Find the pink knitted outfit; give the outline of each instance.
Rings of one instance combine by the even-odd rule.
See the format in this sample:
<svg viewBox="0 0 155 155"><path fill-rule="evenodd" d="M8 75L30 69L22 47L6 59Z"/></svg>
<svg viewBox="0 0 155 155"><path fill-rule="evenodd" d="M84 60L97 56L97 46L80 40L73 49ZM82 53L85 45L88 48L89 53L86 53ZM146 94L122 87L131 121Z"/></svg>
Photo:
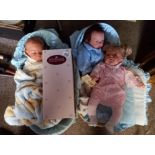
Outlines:
<svg viewBox="0 0 155 155"><path fill-rule="evenodd" d="M119 64L115 66L111 66L104 63L99 63L92 72L90 76L99 80L97 84L93 87L91 94L91 96L88 103L88 113L90 117L90 122L95 123L96 123L96 110L97 106L99 103L110 107L112 108L112 115L110 119L106 125L107 126L111 128L113 128L119 121L122 113L123 105L125 102L125 77L125 67L121 66L121 64Z"/></svg>

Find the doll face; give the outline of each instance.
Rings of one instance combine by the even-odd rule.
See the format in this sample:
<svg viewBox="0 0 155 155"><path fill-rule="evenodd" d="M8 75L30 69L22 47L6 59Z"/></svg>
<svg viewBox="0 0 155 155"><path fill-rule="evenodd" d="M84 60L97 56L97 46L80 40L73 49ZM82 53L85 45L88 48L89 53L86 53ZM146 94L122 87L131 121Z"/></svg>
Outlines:
<svg viewBox="0 0 155 155"><path fill-rule="evenodd" d="M43 49L41 44L32 42L28 42L25 46L25 52L29 57L38 62L41 61L42 61L42 53Z"/></svg>
<svg viewBox="0 0 155 155"><path fill-rule="evenodd" d="M105 58L105 62L106 64L114 66L122 62L123 61L123 57L121 52L116 50L117 51L109 50L107 52L106 50Z"/></svg>
<svg viewBox="0 0 155 155"><path fill-rule="evenodd" d="M103 47L104 39L104 34L105 33L101 32L94 31L93 33L92 31L90 42L89 40L89 44L93 47L98 49L99 48Z"/></svg>

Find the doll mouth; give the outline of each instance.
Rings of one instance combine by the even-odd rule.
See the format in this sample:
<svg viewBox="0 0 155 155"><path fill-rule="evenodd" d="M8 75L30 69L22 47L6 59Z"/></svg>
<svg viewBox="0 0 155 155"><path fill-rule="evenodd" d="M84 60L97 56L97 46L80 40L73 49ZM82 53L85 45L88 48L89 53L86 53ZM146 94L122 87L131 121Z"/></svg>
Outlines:
<svg viewBox="0 0 155 155"><path fill-rule="evenodd" d="M114 59L110 58L112 59L109 59L109 61L110 63L114 63Z"/></svg>

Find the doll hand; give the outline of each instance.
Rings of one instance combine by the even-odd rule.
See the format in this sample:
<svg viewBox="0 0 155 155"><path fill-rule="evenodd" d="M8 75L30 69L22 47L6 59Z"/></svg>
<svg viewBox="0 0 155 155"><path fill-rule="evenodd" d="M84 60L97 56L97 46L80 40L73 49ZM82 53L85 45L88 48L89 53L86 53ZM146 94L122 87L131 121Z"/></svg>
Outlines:
<svg viewBox="0 0 155 155"><path fill-rule="evenodd" d="M136 76L136 86L140 88L144 88L146 86L144 84L138 76Z"/></svg>
<svg viewBox="0 0 155 155"><path fill-rule="evenodd" d="M98 80L98 78L96 77L91 77L91 80L95 82L99 81Z"/></svg>
<svg viewBox="0 0 155 155"><path fill-rule="evenodd" d="M96 80L91 78L89 75L86 75L82 77L82 80L87 86L92 87L96 84Z"/></svg>
<svg viewBox="0 0 155 155"><path fill-rule="evenodd" d="M141 83L137 84L137 87L141 88L145 88L145 84L144 86L143 82L139 82Z"/></svg>

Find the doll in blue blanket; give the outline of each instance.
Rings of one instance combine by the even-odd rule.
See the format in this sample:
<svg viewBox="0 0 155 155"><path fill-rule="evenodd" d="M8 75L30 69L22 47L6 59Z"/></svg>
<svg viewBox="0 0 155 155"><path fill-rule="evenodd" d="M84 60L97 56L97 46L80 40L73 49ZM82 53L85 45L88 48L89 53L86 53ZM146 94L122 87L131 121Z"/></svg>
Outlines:
<svg viewBox="0 0 155 155"><path fill-rule="evenodd" d="M94 66L98 63L103 61L104 55L102 51L102 48L104 44L104 31L102 27L98 24L94 24L86 30L82 44L78 47L77 60L77 64L79 71L82 76L86 74L91 72Z"/></svg>
<svg viewBox="0 0 155 155"><path fill-rule="evenodd" d="M29 126L34 124L40 127L40 128L44 128L55 125L55 124L59 122L59 120L47 120L43 121L42 118L42 71L43 67L42 58L42 54L43 50L48 48L44 41L41 37L33 37L29 38L25 44L25 48L24 53L26 55L27 59L24 64L23 69L18 69L15 74L14 79L16 83L15 102L15 106L8 106L4 114L5 120L9 125L19 125L17 126L24 125Z"/></svg>

